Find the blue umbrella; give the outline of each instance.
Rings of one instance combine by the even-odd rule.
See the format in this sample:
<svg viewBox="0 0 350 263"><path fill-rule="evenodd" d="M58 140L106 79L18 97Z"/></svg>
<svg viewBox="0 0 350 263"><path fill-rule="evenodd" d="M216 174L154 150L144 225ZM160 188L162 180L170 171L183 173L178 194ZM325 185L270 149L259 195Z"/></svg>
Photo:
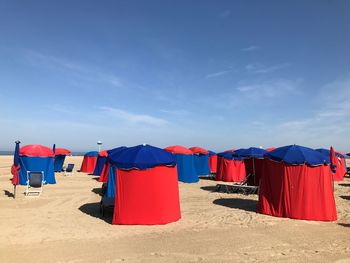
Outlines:
<svg viewBox="0 0 350 263"><path fill-rule="evenodd" d="M13 164L13 169L11 169L11 171L13 174L12 182L14 185L14 198L16 198L16 186L19 182L19 173L18 175L20 168L20 141L16 141L15 144L16 144L15 148Z"/></svg>
<svg viewBox="0 0 350 263"><path fill-rule="evenodd" d="M254 147L249 147L251 148L243 149L239 149L234 152L234 155L239 157L248 158L263 158L266 152L266 150L260 148Z"/></svg>
<svg viewBox="0 0 350 263"><path fill-rule="evenodd" d="M117 166L117 168L124 169L145 169L152 168L158 165L175 165L176 161L174 157L171 153L164 150L147 144L143 144L125 149L119 154L109 156L109 162Z"/></svg>
<svg viewBox="0 0 350 263"><path fill-rule="evenodd" d="M229 160L241 160L244 158L236 156L235 153L236 152L232 152L228 151L230 152L225 151L225 152L218 153L217 155L220 157L222 157Z"/></svg>
<svg viewBox="0 0 350 263"><path fill-rule="evenodd" d="M55 155L56 146L57 145L53 144L53 151Z"/></svg>
<svg viewBox="0 0 350 263"><path fill-rule="evenodd" d="M325 164L329 164L330 160L329 156L326 156L317 151L310 148L297 145L290 145L281 147L265 154L265 156L273 160L278 161L284 161L285 163L297 165L306 163L312 166L315 166Z"/></svg>
<svg viewBox="0 0 350 263"><path fill-rule="evenodd" d="M217 155L215 152L208 150L209 154L209 156L212 156Z"/></svg>
<svg viewBox="0 0 350 263"><path fill-rule="evenodd" d="M329 157L330 155L330 150L328 149L320 148L315 150L317 151L324 155ZM344 158L345 157L341 154L337 152L335 152L335 155L338 157Z"/></svg>

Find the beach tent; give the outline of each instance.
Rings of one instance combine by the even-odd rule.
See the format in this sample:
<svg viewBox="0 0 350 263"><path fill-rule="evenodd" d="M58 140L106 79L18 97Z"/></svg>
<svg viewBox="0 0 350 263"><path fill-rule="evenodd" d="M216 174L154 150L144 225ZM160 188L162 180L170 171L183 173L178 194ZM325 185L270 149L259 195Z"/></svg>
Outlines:
<svg viewBox="0 0 350 263"><path fill-rule="evenodd" d="M336 164L336 170L334 174L333 172L333 180L336 181L343 181L344 179L345 174L346 176L347 170L345 157L342 153L336 152L335 153L337 159ZM328 149L320 148L315 150L317 151L324 155L328 157L330 157L330 150Z"/></svg>
<svg viewBox="0 0 350 263"><path fill-rule="evenodd" d="M63 148L55 148L54 152L55 156L54 161L54 171L57 172L61 172L63 169L63 167L66 155L72 154L70 153L72 152L68 150Z"/></svg>
<svg viewBox="0 0 350 263"><path fill-rule="evenodd" d="M212 173L216 173L217 171L217 161L218 157L216 153L212 151L209 150L208 153L209 151L209 162L210 172Z"/></svg>
<svg viewBox="0 0 350 263"><path fill-rule="evenodd" d="M264 156L266 152L266 150L259 148L255 147L252 147L244 149L239 149L234 152L234 156L244 158L245 166L247 175L251 175L248 180L248 184L251 185L258 186L259 184L260 179L263 175L264 169L263 170L264 160Z"/></svg>
<svg viewBox="0 0 350 263"><path fill-rule="evenodd" d="M142 225L165 224L179 220L181 218L176 164L174 156L170 153L162 149L144 144L125 149L121 153L114 156L110 155L108 160L111 166L116 168L115 183L116 181L115 196L115 206L112 223L115 224L133 224Z"/></svg>
<svg viewBox="0 0 350 263"><path fill-rule="evenodd" d="M333 191L331 169L326 165L330 160L320 153L310 148L296 145L290 145L278 148L266 154L266 158L264 167L265 171L260 181L259 194L259 198L257 212L264 214L280 217L285 217L297 219L310 220L333 221L337 219L336 209Z"/></svg>
<svg viewBox="0 0 350 263"><path fill-rule="evenodd" d="M209 152L206 150L202 148L198 147L192 147L188 149L190 149L194 155L194 162L196 171L198 176L208 176L210 175L209 158Z"/></svg>
<svg viewBox="0 0 350 263"><path fill-rule="evenodd" d="M109 174L111 170L110 169L111 167L108 161L109 156L113 156L111 157L115 158L117 154L118 154L123 150L127 148L128 147L122 146L120 147L115 148L108 150L107 151L107 158L101 173L99 178L99 182L108 183ZM113 187L111 188L115 187L115 183L114 186L110 185L110 188ZM113 197L115 196L110 196Z"/></svg>
<svg viewBox="0 0 350 263"><path fill-rule="evenodd" d="M26 185L27 179L27 171L44 172L44 182L47 184L54 184L56 183L54 171L54 155L53 150L47 147L37 144L27 145L20 148L19 159L20 163L19 178L19 184Z"/></svg>
<svg viewBox="0 0 350 263"><path fill-rule="evenodd" d="M105 165L108 155L107 150L105 150L100 152L99 151L95 167L93 172L93 176L94 175L100 176L104 171Z"/></svg>
<svg viewBox="0 0 350 263"><path fill-rule="evenodd" d="M173 154L176 160L178 176L178 180L182 182L189 183L195 183L199 181L199 180L194 164L194 157L192 151L182 146L177 145L175 146L170 146L164 149L165 150Z"/></svg>
<svg viewBox="0 0 350 263"><path fill-rule="evenodd" d="M224 152L218 153L217 171L215 179L216 181L233 182L242 182L246 177L246 173L245 164L243 159L239 157L234 157L233 152L226 151Z"/></svg>
<svg viewBox="0 0 350 263"><path fill-rule="evenodd" d="M82 164L80 170L80 172L91 173L95 172L94 171L95 166L97 161L98 153L97 151L90 151L92 152L87 152L84 156Z"/></svg>

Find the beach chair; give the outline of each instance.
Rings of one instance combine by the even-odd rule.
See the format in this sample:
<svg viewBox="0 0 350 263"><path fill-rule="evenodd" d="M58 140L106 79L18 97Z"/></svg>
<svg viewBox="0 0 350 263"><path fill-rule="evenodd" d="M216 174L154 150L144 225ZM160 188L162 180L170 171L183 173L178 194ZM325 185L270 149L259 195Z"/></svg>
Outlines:
<svg viewBox="0 0 350 263"><path fill-rule="evenodd" d="M68 164L66 169L64 170L64 174L65 176L72 175L73 175L73 172L74 164Z"/></svg>
<svg viewBox="0 0 350 263"><path fill-rule="evenodd" d="M43 190L44 178L44 172L42 171L27 171L27 185L25 193L26 196L33 193L37 194L39 197Z"/></svg>
<svg viewBox="0 0 350 263"><path fill-rule="evenodd" d="M238 183L231 183L233 184L227 183L223 183L217 184L215 190L213 190L218 192L233 193L240 193L246 195L253 194L257 194L258 192L258 186L252 186L248 185L249 178L253 176L252 174L248 174L244 180L242 182Z"/></svg>

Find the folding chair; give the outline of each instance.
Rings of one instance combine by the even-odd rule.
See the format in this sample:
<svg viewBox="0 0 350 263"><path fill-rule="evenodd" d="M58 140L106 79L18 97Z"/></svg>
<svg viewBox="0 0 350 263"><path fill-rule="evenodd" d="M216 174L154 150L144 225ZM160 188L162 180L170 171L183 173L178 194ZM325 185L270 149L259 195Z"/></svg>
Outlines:
<svg viewBox="0 0 350 263"><path fill-rule="evenodd" d="M250 174L248 174L244 180L240 183L226 184L217 184L216 187L215 191L222 191L222 190L227 193L241 193L246 195L259 193L258 192L258 186L252 186L248 185L249 178L254 175Z"/></svg>
<svg viewBox="0 0 350 263"><path fill-rule="evenodd" d="M42 171L37 172L35 171L27 171L27 187L25 193L26 197L27 196L32 193L34 193L38 194L39 197L43 190L44 178L44 172Z"/></svg>
<svg viewBox="0 0 350 263"><path fill-rule="evenodd" d="M68 164L66 170L65 168L64 174L65 176L69 175L73 175L73 172L74 164Z"/></svg>

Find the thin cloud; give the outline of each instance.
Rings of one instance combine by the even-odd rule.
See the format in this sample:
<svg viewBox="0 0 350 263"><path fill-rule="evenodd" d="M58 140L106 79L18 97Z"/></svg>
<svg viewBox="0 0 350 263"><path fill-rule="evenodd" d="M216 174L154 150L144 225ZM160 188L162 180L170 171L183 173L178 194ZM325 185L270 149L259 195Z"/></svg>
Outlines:
<svg viewBox="0 0 350 263"><path fill-rule="evenodd" d="M231 15L231 11L229 10L226 10L222 11L219 15L219 17L224 18L226 18L230 16Z"/></svg>
<svg viewBox="0 0 350 263"><path fill-rule="evenodd" d="M164 125L168 123L168 121L160 118L151 116L149 115L132 113L121 109L109 107L101 107L102 112L109 115L123 120L129 123L134 124L145 124L155 126L160 126Z"/></svg>
<svg viewBox="0 0 350 263"><path fill-rule="evenodd" d="M253 51L255 51L261 49L261 48L262 47L253 45L242 49L242 51L248 52Z"/></svg>
<svg viewBox="0 0 350 263"><path fill-rule="evenodd" d="M225 71L214 72L216 73L211 73L205 76L207 77L204 78L208 79L209 78L213 78L218 77L224 75L233 71L234 70L223 70Z"/></svg>
<svg viewBox="0 0 350 263"><path fill-rule="evenodd" d="M258 63L253 63L246 65L245 69L249 72L253 73L262 74L270 73L275 71L283 69L291 66L291 64L289 63L283 63L275 65L270 66L266 66L262 64Z"/></svg>

